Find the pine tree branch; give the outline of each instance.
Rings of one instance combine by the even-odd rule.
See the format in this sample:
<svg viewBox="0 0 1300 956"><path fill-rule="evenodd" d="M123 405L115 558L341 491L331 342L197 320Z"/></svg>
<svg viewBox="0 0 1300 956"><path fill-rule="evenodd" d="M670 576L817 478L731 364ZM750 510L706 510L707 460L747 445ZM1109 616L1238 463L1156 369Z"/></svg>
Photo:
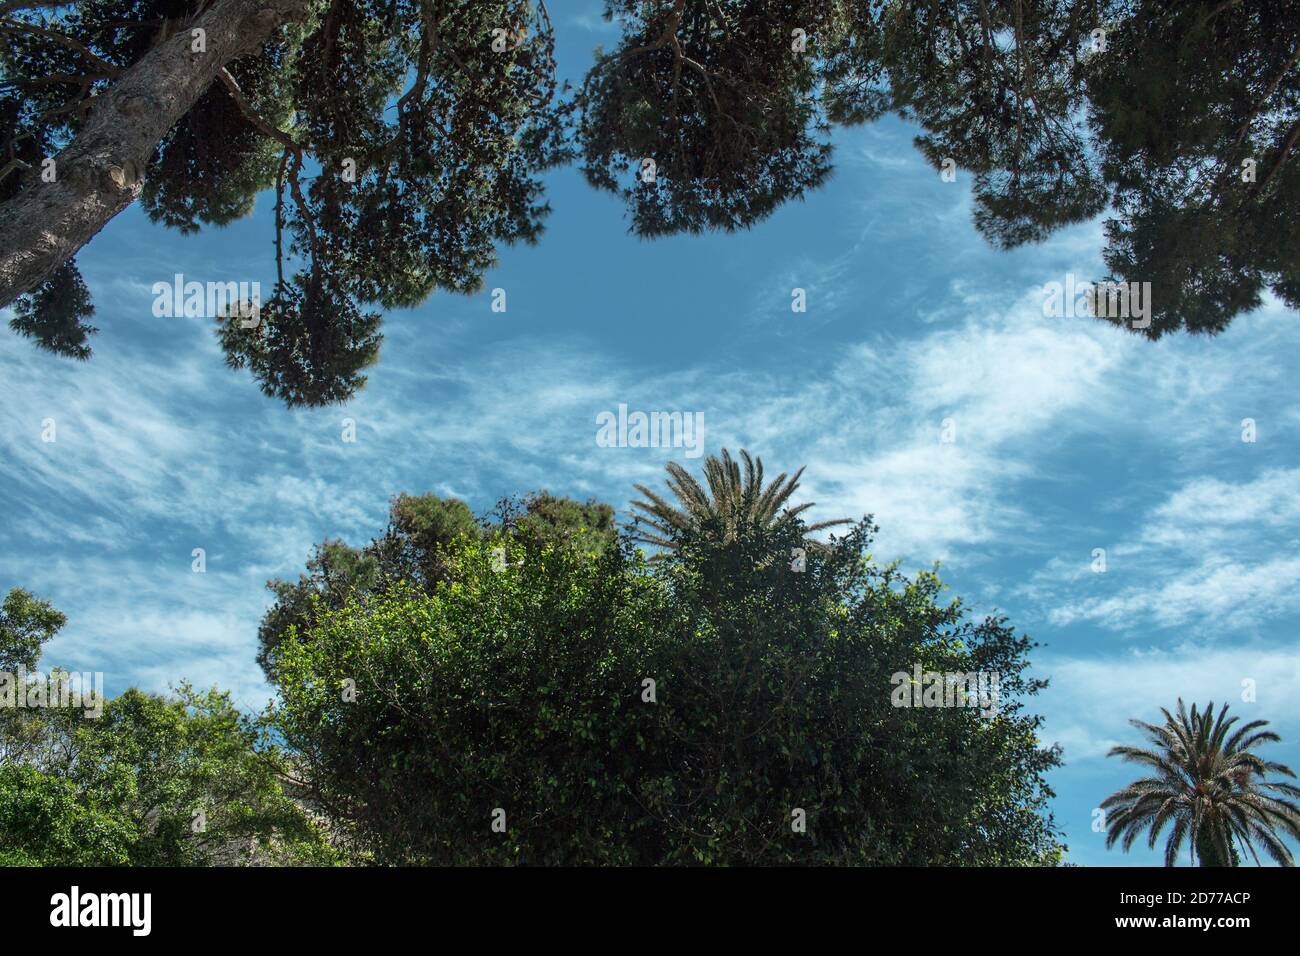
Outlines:
<svg viewBox="0 0 1300 956"><path fill-rule="evenodd" d="M113 82L103 94L94 98L94 108L73 139L55 157L55 181L29 181L19 193L0 205L0 308L43 282L138 196L143 186L143 170L168 131L185 116L229 61L256 50L278 25L305 15L307 0L216 0L190 24L205 31L207 50L193 51L189 32L181 32L154 46Z"/></svg>
<svg viewBox="0 0 1300 956"><path fill-rule="evenodd" d="M19 21L6 20L0 23L0 33L18 34L30 33L49 40L75 52L97 69L99 73L115 78L122 74L122 69L116 65L104 60L83 44L67 35L32 24Z"/></svg>
<svg viewBox="0 0 1300 956"><path fill-rule="evenodd" d="M223 67L219 72L218 77L241 112L252 125L265 135L275 140L296 153L300 153L302 147L286 133L273 125L255 110L227 68Z"/></svg>

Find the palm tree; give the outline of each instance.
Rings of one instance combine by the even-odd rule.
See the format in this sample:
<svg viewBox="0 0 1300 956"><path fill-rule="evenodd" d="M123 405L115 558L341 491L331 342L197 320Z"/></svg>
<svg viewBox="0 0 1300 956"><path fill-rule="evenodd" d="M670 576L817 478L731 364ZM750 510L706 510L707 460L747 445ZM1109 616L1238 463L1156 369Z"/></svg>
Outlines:
<svg viewBox="0 0 1300 956"><path fill-rule="evenodd" d="M709 455L703 464L708 491L679 464L671 462L667 465L669 488L682 507L676 507L640 483L634 486L648 501L632 501L632 508L643 512L635 518L632 539L671 550L677 547L674 533L705 528L716 528L722 543L734 542L744 527L780 528L796 521L801 513L815 505L808 503L784 507L798 486L803 467L788 478L784 472L764 488L762 461L742 449L740 462L734 461L725 448L720 457ZM817 522L803 528L805 534L830 527L850 523L847 519ZM648 531L640 529L642 524L648 526Z"/></svg>
<svg viewBox="0 0 1300 956"><path fill-rule="evenodd" d="M1292 855L1280 835L1300 839L1300 808L1291 798L1300 796L1300 788L1288 782L1264 780L1269 772L1295 779L1295 774L1283 764L1264 760L1251 751L1262 743L1280 741L1278 734L1260 729L1269 722L1254 720L1230 733L1239 717L1228 718L1226 703L1215 717L1213 703L1202 713L1194 704L1189 717L1180 698L1176 718L1163 708L1164 726L1130 720L1150 738L1155 747L1116 746L1107 754L1150 767L1155 774L1135 781L1102 802L1102 808L1119 808L1107 821L1107 848L1122 838L1125 852L1144 829L1149 829L1148 847L1153 848L1165 825L1174 824L1165 846L1165 864L1172 867L1185 838L1189 840L1190 859L1204 866L1237 866L1239 845L1249 850L1258 865L1255 841L1281 866L1294 866Z"/></svg>

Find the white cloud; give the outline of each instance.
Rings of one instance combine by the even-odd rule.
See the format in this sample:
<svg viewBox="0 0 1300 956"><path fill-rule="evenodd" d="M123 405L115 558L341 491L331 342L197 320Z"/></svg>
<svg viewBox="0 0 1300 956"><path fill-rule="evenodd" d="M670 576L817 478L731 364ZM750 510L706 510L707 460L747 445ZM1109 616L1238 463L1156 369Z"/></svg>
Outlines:
<svg viewBox="0 0 1300 956"><path fill-rule="evenodd" d="M595 414L625 401L633 408L704 411L707 448L746 446L762 454L770 473L808 463L804 492L820 518L873 514L883 530L875 554L927 566L937 558L969 567L1024 548L1048 562L1025 593L1048 609L1053 625L1092 621L1110 627L1177 626L1201 615L1256 622L1295 609L1300 561L1259 548L1296 526L1300 510L1299 468L1271 467L1242 482L1201 475L1186 478L1149 511L1139 530L1112 548L1119 591L1080 598L1070 589L1080 571L1050 557L1057 533L1024 490L1029 482L1057 483L1069 469L1057 459L1082 437L1108 432L1155 447L1179 448L1204 425L1203 406L1165 399L1195 389L1205 404L1224 401L1227 385L1211 383L1219 355L1180 359L1173 372L1147 379L1153 346L1090 319L1045 321L1033 289L1009 304L993 290L968 282L950 292L947 323L922 326L911 339L869 333L811 374L784 376L760 369L729 373L708 359L666 375L635 371L586 340L509 339L481 358L424 367L416 377L393 355L398 373L342 409L291 413L253 394L246 378L227 372L202 347L187 361L142 375L138 357L110 352L74 369L54 368L21 340L0 343L14 398L0 411L7 455L22 476L11 489L23 512L11 530L83 555L133 549L137 577L161 567L187 569L191 547L225 548L235 563L226 616L171 589L148 588L126 601L72 595L86 582L113 583L117 570L87 558L65 562L62 586L11 559L2 567L16 580L48 582L88 620L133 620L153 656L176 643L229 648L237 672L250 660L265 576L297 574L314 542L331 535L362 541L381 531L388 497L398 492L454 488L482 502L535 488L604 498L623 508L636 481L658 485L672 450L596 448ZM1264 319L1254 329L1274 353L1289 331ZM39 442L40 419L49 414L62 423L56 445ZM357 443L341 442L343 417L357 420ZM1144 415L1132 415L1136 382L1150 401ZM940 440L944 418L956 425L955 443ZM172 614L188 614L182 627L168 628ZM1080 525L1108 517L1075 513Z"/></svg>
<svg viewBox="0 0 1300 956"><path fill-rule="evenodd" d="M1102 758L1114 744L1140 742L1141 734L1127 723L1132 718L1160 724L1160 706L1173 710L1180 696L1187 704L1228 703L1231 712L1247 720L1266 719L1274 725L1270 728L1290 738L1300 729L1300 711L1294 704L1300 697L1300 643L1218 647L1184 644L1168 648L1133 649L1105 657L1065 657L1044 654L1036 663L1035 672L1050 676L1051 686L1041 694L1045 711L1050 714L1042 734L1046 742L1060 742L1064 747L1068 765ZM1255 702L1243 701L1243 681L1254 681Z"/></svg>
<svg viewBox="0 0 1300 956"><path fill-rule="evenodd" d="M1273 468L1238 483L1204 476L1186 481L1155 507L1135 534L1112 549L1113 559L1107 572L1119 582L1114 592L1080 599L1067 599L1064 586L1083 577L1079 567L1066 572L1059 563L1038 575L1039 597L1055 599L1048 619L1057 626L1090 620L1112 629L1129 630L1151 626L1171 628L1195 624L1200 632L1223 626L1247 628L1300 610L1300 556L1294 549L1300 518L1300 468Z"/></svg>
<svg viewBox="0 0 1300 956"><path fill-rule="evenodd" d="M259 395L247 374L225 371L209 327L154 319L149 312L152 250L130 265L143 279L90 276L105 327L89 364L60 363L13 336L0 337L6 401L0 405L0 508L12 546L0 561L7 582L28 584L69 611L72 623L53 651L90 659L111 649L113 667L155 687L185 676L237 684L245 697L259 685L252 659L265 577L297 574L314 543L330 535L361 542L382 531L388 498L399 491L459 493L485 508L502 495L540 488L627 505L634 481L658 485L673 450L595 447L595 413L617 407L704 412L706 445L761 453L770 474L808 464L802 495L819 503L815 519L873 514L882 528L875 555L923 566L944 558L950 575L989 571L984 593L1036 607L1052 627L1183 627L1204 621L1239 640L1242 628L1272 627L1295 610L1300 411L1288 385L1300 371L1294 317L1273 302L1214 339L1172 336L1153 344L1092 319L1044 319L1040 286L1067 273L1099 275L1100 223L1065 230L1043 246L992 252L971 230L969 183L944 184L909 143L910 129L891 120L865 130L853 184L833 202L792 205L777 215L753 258L712 264L709 276L732 283L740 312L709 317L769 351L757 362L683 343L662 353L668 372L591 331L567 336L527 324L528 299L511 288L511 318L485 336L473 310L441 295L426 308L392 317L371 386L345 408L289 412ZM1110 542L1111 573L1094 577L1072 549L1078 537ZM668 242L638 248L641 282L676 263ZM209 548L206 582L189 577L190 549ZM836 237L832 252L807 242L791 221ZM809 289L810 313L789 313L789 288ZM825 334L837 343L805 360L795 348ZM1259 443L1240 442L1243 417L1259 421ZM59 422L58 444L39 441L44 416ZM206 257L189 245L182 271L200 272ZM577 283L572 306L606 316L610 302L582 304ZM340 441L343 417L356 419L357 443ZM957 427L954 444L940 441L945 417ZM883 322L889 308L903 309L903 322Z"/></svg>

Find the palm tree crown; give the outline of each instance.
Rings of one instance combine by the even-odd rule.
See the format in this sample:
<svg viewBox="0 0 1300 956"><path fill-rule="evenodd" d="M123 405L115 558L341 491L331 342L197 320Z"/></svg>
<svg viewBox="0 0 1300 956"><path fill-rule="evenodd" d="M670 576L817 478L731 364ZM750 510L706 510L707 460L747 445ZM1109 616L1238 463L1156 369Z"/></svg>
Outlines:
<svg viewBox="0 0 1300 956"><path fill-rule="evenodd" d="M678 463L668 463L668 487L681 505L676 507L643 485L633 486L648 500L632 502L632 508L642 512L636 517L632 535L635 540L672 550L677 547L675 533L709 527L718 529L723 544L733 542L744 527L779 528L796 521L801 513L814 506L812 502L784 507L798 486L803 467L789 477L784 472L764 488L762 460L741 449L739 463L723 448L721 457L709 455L703 464L708 491ZM805 525L804 533L849 523L848 518Z"/></svg>
<svg viewBox="0 0 1300 956"><path fill-rule="evenodd" d="M1135 781L1102 802L1102 808L1118 808L1107 820L1107 847L1122 839L1126 852L1141 832L1149 828L1148 845L1153 848L1165 825L1174 825L1165 846L1165 864L1172 867L1185 838L1189 840L1190 857L1204 866L1236 866L1238 845L1248 849L1257 863L1256 842L1280 865L1293 866L1292 855L1280 835L1300 838L1300 807L1290 798L1300 796L1300 788L1288 782L1264 780L1269 772L1293 778L1295 774L1283 764L1264 760L1251 751L1261 743L1280 740L1278 734L1260 729L1269 722L1256 719L1232 731L1239 717L1228 718L1226 703L1215 716L1213 702L1201 713L1194 704L1189 716L1179 698L1176 717L1163 708L1164 726L1130 720L1150 738L1154 747L1115 746L1108 754L1150 767L1155 774Z"/></svg>

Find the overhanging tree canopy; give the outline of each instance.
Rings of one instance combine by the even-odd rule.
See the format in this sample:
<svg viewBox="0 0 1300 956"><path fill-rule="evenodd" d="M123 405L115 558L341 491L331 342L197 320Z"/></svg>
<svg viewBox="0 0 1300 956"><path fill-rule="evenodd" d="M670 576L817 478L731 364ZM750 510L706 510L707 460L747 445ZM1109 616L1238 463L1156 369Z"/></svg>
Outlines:
<svg viewBox="0 0 1300 956"><path fill-rule="evenodd" d="M55 352L85 358L92 306L73 257L111 218L139 197L153 220L185 231L248 214L257 193L271 189L276 203L276 285L256 327L227 319L220 332L229 364L252 369L265 391L292 404L323 404L351 397L379 352L379 308L418 304L434 290L475 291L499 244L538 238L546 211L540 174L575 155L593 186L619 194L639 235L747 227L823 182L831 168L830 127L896 112L920 124L917 144L930 162L973 173L976 227L1000 246L1015 246L1110 209L1105 259L1114 279L1152 283L1150 337L1178 329L1218 332L1269 289L1293 307L1300 305L1300 0L1139 0L773 0L606 0L623 36L597 59L571 101L558 94L551 18L541 0L80 0L3 0L0 20L0 306L20 299L13 327Z"/></svg>

